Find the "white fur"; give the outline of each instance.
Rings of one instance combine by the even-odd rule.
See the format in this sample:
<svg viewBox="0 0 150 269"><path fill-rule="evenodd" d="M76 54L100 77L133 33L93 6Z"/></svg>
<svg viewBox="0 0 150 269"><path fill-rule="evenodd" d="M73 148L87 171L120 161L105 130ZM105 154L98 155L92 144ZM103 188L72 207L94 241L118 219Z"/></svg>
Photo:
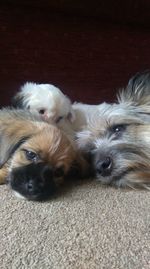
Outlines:
<svg viewBox="0 0 150 269"><path fill-rule="evenodd" d="M95 118L94 114L97 113L99 114L99 105L91 105L79 103L76 102L72 104L68 97L58 88L51 84L40 84L28 82L22 86L18 96L22 98L22 104L23 108L28 109L35 114L39 114L40 110L44 110L45 112L41 117L48 122L52 123L56 123L67 133L71 134L71 136L75 132L80 131L90 124L94 117ZM61 117L63 118L57 122L57 121Z"/></svg>
<svg viewBox="0 0 150 269"><path fill-rule="evenodd" d="M22 195L19 193L15 191L14 192L14 193L17 198L24 199L25 201L26 198Z"/></svg>
<svg viewBox="0 0 150 269"><path fill-rule="evenodd" d="M60 117L65 118L69 117L69 116L73 117L73 113L71 103L68 97L63 94L59 89L53 85L49 84L39 84L30 82L26 82L21 88L20 94L23 98L23 107L30 110L31 112L35 113L39 113L40 110L44 110L45 112L42 116L48 121L53 122L57 121Z"/></svg>

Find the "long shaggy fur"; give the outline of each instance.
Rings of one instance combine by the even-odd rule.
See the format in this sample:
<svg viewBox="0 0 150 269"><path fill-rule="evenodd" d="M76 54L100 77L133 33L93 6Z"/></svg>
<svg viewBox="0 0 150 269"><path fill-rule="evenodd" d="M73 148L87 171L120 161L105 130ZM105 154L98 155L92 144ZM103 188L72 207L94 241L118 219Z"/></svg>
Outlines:
<svg viewBox="0 0 150 269"><path fill-rule="evenodd" d="M111 104L103 103L98 108L99 112L93 113L90 117L88 126L78 133L77 138L77 142L80 149L82 151L87 155L93 167L94 172L98 180L105 184L115 185L121 187L128 186L132 188L143 187L149 189L150 187L150 72L146 72L141 74L137 74L132 78L130 80L126 88L121 90L118 95L118 103Z"/></svg>

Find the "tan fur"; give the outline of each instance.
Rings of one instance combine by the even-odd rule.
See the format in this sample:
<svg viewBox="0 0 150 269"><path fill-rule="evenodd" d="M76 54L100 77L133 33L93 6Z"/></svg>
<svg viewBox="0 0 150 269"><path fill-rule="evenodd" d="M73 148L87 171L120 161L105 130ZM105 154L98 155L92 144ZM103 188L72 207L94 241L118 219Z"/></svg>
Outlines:
<svg viewBox="0 0 150 269"><path fill-rule="evenodd" d="M86 169L86 162L79 155L75 148L73 141L70 141L66 134L55 126L42 121L39 117L34 117L28 112L20 110L2 109L4 110L0 110L0 136L1 140L0 147L0 161L1 165L0 174L0 184L5 183L14 168L25 166L31 162L27 159L25 154L25 150L31 151L37 153L39 157L38 162L42 162L51 166L55 169L62 167L66 175L75 161L80 167L80 171L84 173ZM23 138L26 138L13 153L11 151L13 146L17 145L18 141ZM55 180L57 184L57 177Z"/></svg>
<svg viewBox="0 0 150 269"><path fill-rule="evenodd" d="M7 164L3 166L4 167L0 169L0 184L2 184L6 183L6 179L8 174L8 165Z"/></svg>
<svg viewBox="0 0 150 269"><path fill-rule="evenodd" d="M72 161L76 159L76 153L72 146L69 142L65 135L58 129L55 127L51 125L46 124L46 125L42 130L38 130L38 132L34 133L34 136L26 141L25 144L24 142L13 156L11 160L11 166L10 164L11 169L26 164L30 163L29 162L25 157L24 153L21 148L26 149L36 152L40 156L40 160L39 161L43 160L47 163L53 165L51 166L59 167L63 165L66 173L68 171L71 165Z"/></svg>

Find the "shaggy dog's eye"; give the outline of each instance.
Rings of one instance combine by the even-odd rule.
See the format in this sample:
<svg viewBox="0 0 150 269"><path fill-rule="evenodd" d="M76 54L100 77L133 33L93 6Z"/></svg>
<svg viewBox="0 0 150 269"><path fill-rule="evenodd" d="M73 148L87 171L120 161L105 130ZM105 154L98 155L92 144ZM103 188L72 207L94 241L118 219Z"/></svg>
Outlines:
<svg viewBox="0 0 150 269"><path fill-rule="evenodd" d="M26 150L24 150L27 160L35 162L39 159L39 156L34 152Z"/></svg>
<svg viewBox="0 0 150 269"><path fill-rule="evenodd" d="M123 124L119 124L121 125L115 125L110 128L111 133L114 134L115 134L116 137L120 136L126 129L127 125Z"/></svg>
<svg viewBox="0 0 150 269"><path fill-rule="evenodd" d="M116 133L124 131L126 127L125 125L117 125L113 127L113 131Z"/></svg>

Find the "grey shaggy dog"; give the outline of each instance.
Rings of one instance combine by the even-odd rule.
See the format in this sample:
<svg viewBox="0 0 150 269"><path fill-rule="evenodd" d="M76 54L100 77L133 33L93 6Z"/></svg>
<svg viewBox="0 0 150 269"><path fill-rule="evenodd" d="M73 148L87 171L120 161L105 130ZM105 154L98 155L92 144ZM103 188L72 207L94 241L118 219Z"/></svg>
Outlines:
<svg viewBox="0 0 150 269"><path fill-rule="evenodd" d="M79 148L88 159L93 167L94 173L96 177L100 182L121 187L127 187L136 188L140 187L150 189L150 71L145 71L147 72L137 74L129 80L128 84L125 89L120 90L117 96L118 102L113 104L103 103L98 106L98 111L90 115L87 127L77 134L77 143Z"/></svg>

